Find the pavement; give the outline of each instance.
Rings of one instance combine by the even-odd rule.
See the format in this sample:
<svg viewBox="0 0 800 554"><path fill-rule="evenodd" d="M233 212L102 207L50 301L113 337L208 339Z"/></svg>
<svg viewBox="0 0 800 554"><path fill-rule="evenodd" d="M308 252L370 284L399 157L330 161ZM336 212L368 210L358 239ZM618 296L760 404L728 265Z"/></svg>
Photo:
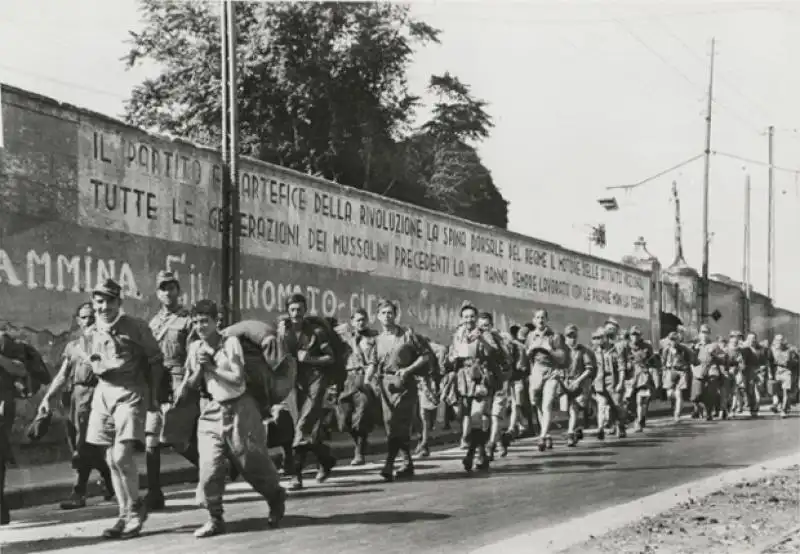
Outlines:
<svg viewBox="0 0 800 554"><path fill-rule="evenodd" d="M69 462L59 462L9 469L6 478L6 498L12 510L47 504L55 504L66 499L70 495L76 477ZM170 449L165 449L162 453L161 477L163 486L191 483L197 482L197 469L181 456ZM353 454L353 443L349 436L342 433L335 433L330 445L334 456L338 459L340 464L348 464ZM454 445L460 440L460 425L455 423L452 430L443 430L440 421L430 437L430 446ZM386 453L386 443L385 434L382 428L378 428L371 434L368 460L376 461ZM104 492L98 481L100 475L94 472L89 487L88 496L93 497L102 496ZM650 412L652 417L668 414L668 403L657 401L652 404ZM144 454L137 456L137 463L140 470L140 488L147 488ZM554 419L554 428L556 432L567 423L563 413L558 413ZM281 448L272 450L276 461L281 455Z"/></svg>
<svg viewBox="0 0 800 554"><path fill-rule="evenodd" d="M265 550L301 552L328 552L404 554L410 551L461 554L500 543L508 538L544 529L690 482L796 453L800 444L800 417L781 419L766 413L762 418L707 422L685 419L677 424L666 418L655 421L641 434L631 433L625 440L609 436L603 442L590 435L575 448L567 448L559 436L554 449L540 454L531 438L514 444L507 458L497 460L488 474L466 474L460 464L463 452L455 448L434 451L431 457L417 462L417 475L413 481L386 483L378 476L379 465L338 468L325 484L310 483L306 490L290 493L286 516L280 529L267 529L265 502L244 483L229 484L226 500L227 535L203 540L194 539L192 531L204 522L206 515L194 505L194 490L185 486L168 487L166 511L152 514L140 538L110 544L97 537L114 520L115 506L94 504L82 510L63 512L42 506L13 512L14 522L0 531L1 554L68 552L106 554L111 548L118 554L167 550L172 554L196 554L225 550L232 553ZM530 544L526 552L546 551L546 544Z"/></svg>

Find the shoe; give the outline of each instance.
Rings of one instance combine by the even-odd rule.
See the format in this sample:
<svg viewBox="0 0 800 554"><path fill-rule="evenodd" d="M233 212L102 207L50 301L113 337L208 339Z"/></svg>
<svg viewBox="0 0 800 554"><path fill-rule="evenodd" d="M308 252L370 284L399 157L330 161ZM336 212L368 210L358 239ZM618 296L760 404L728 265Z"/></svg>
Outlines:
<svg viewBox="0 0 800 554"><path fill-rule="evenodd" d="M268 518L268 524L272 527L277 527L280 523L285 515L287 494L286 490L280 487L274 498L268 501L268 505L270 510Z"/></svg>
<svg viewBox="0 0 800 554"><path fill-rule="evenodd" d="M138 537L144 524L148 517L147 507L145 503L140 500L134 508L133 513L129 515L119 538L122 539L128 539Z"/></svg>
<svg viewBox="0 0 800 554"><path fill-rule="evenodd" d="M194 532L194 536L197 538L205 538L220 535L225 533L225 522L220 518L212 518Z"/></svg>
<svg viewBox="0 0 800 554"><path fill-rule="evenodd" d="M73 493L70 498L60 503L59 505L61 510L70 510L84 508L86 505L86 497Z"/></svg>
<svg viewBox="0 0 800 554"><path fill-rule="evenodd" d="M463 466L466 472L471 472L473 468L473 457L468 455L463 458L462 463Z"/></svg>
<svg viewBox="0 0 800 554"><path fill-rule="evenodd" d="M596 438L601 441L605 439L605 431L603 428L599 428L597 433Z"/></svg>
<svg viewBox="0 0 800 554"><path fill-rule="evenodd" d="M553 448L553 440L551 436L547 435L545 438L545 440L546 446L548 450L552 450Z"/></svg>
<svg viewBox="0 0 800 554"><path fill-rule="evenodd" d="M393 466L386 465L380 472L381 477L387 482L393 482L394 480Z"/></svg>
<svg viewBox="0 0 800 554"><path fill-rule="evenodd" d="M298 491L303 489L304 488L302 478L300 477L295 476L292 480L288 487L288 490L293 491Z"/></svg>
<svg viewBox="0 0 800 554"><path fill-rule="evenodd" d="M126 520L123 518L119 518L113 525L102 532L102 537L106 539L116 539L120 538L126 526Z"/></svg>
<svg viewBox="0 0 800 554"><path fill-rule="evenodd" d="M584 438L584 432L582 428L577 428L575 432L576 439L579 441L583 440Z"/></svg>
<svg viewBox="0 0 800 554"><path fill-rule="evenodd" d="M396 472L395 471L394 480L410 480L414 478L415 472L413 465L406 465L406 466Z"/></svg>
<svg viewBox="0 0 800 554"><path fill-rule="evenodd" d="M325 463L321 463L316 476L316 480L318 483L322 483L326 481L329 477L331 473L333 468L336 464L336 458L330 457Z"/></svg>
<svg viewBox="0 0 800 554"><path fill-rule="evenodd" d="M577 444L577 440L575 434L576 433L567 433L567 439L566 443L568 447L575 447Z"/></svg>

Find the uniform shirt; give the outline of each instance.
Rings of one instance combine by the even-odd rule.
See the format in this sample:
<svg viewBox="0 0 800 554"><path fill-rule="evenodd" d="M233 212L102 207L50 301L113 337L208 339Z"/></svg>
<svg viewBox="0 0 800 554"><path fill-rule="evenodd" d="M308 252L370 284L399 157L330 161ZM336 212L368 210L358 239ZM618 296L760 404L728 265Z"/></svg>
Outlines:
<svg viewBox="0 0 800 554"><path fill-rule="evenodd" d="M331 339L325 329L307 320L304 320L300 330L296 331L292 326L292 324L288 324L286 334L284 340L288 353L297 358L299 350L305 350L310 357L317 358L327 355L333 355L331 344ZM298 362L298 373L306 373L314 371L324 371L327 367L321 367L302 362Z"/></svg>
<svg viewBox="0 0 800 554"><path fill-rule="evenodd" d="M214 352L213 358L217 368L233 369L236 374L234 382L219 378L214 371L203 371L202 378L207 393L215 402L224 402L233 400L242 396L246 390L246 383L244 369L243 353L240 341L235 336L225 337L219 348ZM187 365L193 374L202 371L197 361L197 356L199 349L211 349L205 341L199 340L190 344L187 359Z"/></svg>
<svg viewBox="0 0 800 554"><path fill-rule="evenodd" d="M122 313L115 321L107 325L98 320L90 332L90 357L96 355L100 357L98 364L103 371L99 378L101 383L139 390L149 386L148 375L151 367L163 363L161 350L148 325L144 321Z"/></svg>
<svg viewBox="0 0 800 554"><path fill-rule="evenodd" d="M541 330L535 329L528 334L525 344L525 354L531 366L539 366L547 368L561 367L564 364L566 355L565 348L560 339L549 326Z"/></svg>
<svg viewBox="0 0 800 554"><path fill-rule="evenodd" d="M596 376L594 380L597 388L613 388L625 379L623 367L620 363L620 356L616 347L612 343L611 345L595 347L593 352L596 364Z"/></svg>
<svg viewBox="0 0 800 554"><path fill-rule="evenodd" d="M775 367L778 370L796 370L798 361L795 353L791 349L787 348L785 349L772 347L774 348L771 349Z"/></svg>
<svg viewBox="0 0 800 554"><path fill-rule="evenodd" d="M162 351L164 368L172 373L182 374L187 354L187 343L192 328L191 319L188 311L181 307L173 312L164 307L151 320L149 325L152 333L158 342Z"/></svg>
<svg viewBox="0 0 800 554"><path fill-rule="evenodd" d="M89 352L91 340L88 334L84 335L68 343L64 350L62 357L67 364L67 384L70 389L76 386L83 386L92 387L96 385L98 381L97 377L93 371L89 359Z"/></svg>
<svg viewBox="0 0 800 554"><path fill-rule="evenodd" d="M673 345L668 345L665 347L662 355L664 368L669 370L684 371L688 369L690 361L687 351L684 346L680 344Z"/></svg>
<svg viewBox="0 0 800 554"><path fill-rule="evenodd" d="M576 344L574 348L567 348L567 364L566 379L576 379L582 375L587 369L591 372L587 380L590 381L594 379L596 375L596 364L594 355L590 349L580 344Z"/></svg>

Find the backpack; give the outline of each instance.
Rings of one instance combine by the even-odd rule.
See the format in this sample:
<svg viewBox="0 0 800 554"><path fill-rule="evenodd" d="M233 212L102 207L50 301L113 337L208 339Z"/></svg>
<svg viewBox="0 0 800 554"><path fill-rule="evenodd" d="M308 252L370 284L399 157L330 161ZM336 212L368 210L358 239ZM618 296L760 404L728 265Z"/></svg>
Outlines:
<svg viewBox="0 0 800 554"><path fill-rule="evenodd" d="M345 381L347 376L346 365L349 349L346 338L341 335L337 330L338 326L335 319L318 316L306 316L305 318L312 326L322 328L329 340L334 354L334 364L326 370L332 384L339 393L343 390Z"/></svg>

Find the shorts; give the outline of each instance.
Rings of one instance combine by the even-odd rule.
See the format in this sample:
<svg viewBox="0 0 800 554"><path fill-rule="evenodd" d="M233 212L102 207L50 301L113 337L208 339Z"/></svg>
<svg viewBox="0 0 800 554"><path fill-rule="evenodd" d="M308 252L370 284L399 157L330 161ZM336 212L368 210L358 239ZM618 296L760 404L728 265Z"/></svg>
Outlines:
<svg viewBox="0 0 800 554"><path fill-rule="evenodd" d="M584 380L577 390L571 392L567 390L566 386L562 386L563 396L565 397L570 401L575 403L579 407L583 408L587 406L589 401L592 383L588 380ZM566 384L569 384L570 380L566 380Z"/></svg>
<svg viewBox="0 0 800 554"><path fill-rule="evenodd" d="M673 390L675 389L683 391L688 389L688 384L686 374L686 372L677 370L672 370L666 369L663 374L663 389L668 390Z"/></svg>
<svg viewBox="0 0 800 554"><path fill-rule="evenodd" d="M509 390L511 386L506 386L494 394L493 400L491 406L491 416L501 418L505 415L507 408L511 406L513 394Z"/></svg>
<svg viewBox="0 0 800 554"><path fill-rule="evenodd" d="M144 397L143 392L107 384L101 382L95 389L87 428L86 443L102 446L112 446L118 443L128 441L137 441L144 444L146 437L146 415Z"/></svg>
<svg viewBox="0 0 800 554"><path fill-rule="evenodd" d="M525 379L522 379L511 382L511 400L512 406L521 406L525 403L527 395L527 383Z"/></svg>
<svg viewBox="0 0 800 554"><path fill-rule="evenodd" d="M155 412L147 411L145 419L145 432L146 438L145 445L148 447L155 447L161 444L167 444L163 433L164 415L171 405L169 404L161 404L161 411Z"/></svg>
<svg viewBox="0 0 800 554"><path fill-rule="evenodd" d="M541 396L545 387L545 383L553 377L554 373L553 368L539 365L532 366L529 378L529 393L532 398L532 402L534 396Z"/></svg>
<svg viewBox="0 0 800 554"><path fill-rule="evenodd" d="M462 411L462 416L475 416L479 415L488 417L492 412L494 404L493 396L478 398L465 396L460 398L460 402Z"/></svg>
<svg viewBox="0 0 800 554"><path fill-rule="evenodd" d="M793 388L793 382L792 375L790 370L786 369L779 368L775 374L775 379L778 383L781 390L786 391L791 391Z"/></svg>
<svg viewBox="0 0 800 554"><path fill-rule="evenodd" d="M691 387L690 392L690 402L700 402L704 400L707 387L707 381L703 380L696 379L692 379Z"/></svg>

